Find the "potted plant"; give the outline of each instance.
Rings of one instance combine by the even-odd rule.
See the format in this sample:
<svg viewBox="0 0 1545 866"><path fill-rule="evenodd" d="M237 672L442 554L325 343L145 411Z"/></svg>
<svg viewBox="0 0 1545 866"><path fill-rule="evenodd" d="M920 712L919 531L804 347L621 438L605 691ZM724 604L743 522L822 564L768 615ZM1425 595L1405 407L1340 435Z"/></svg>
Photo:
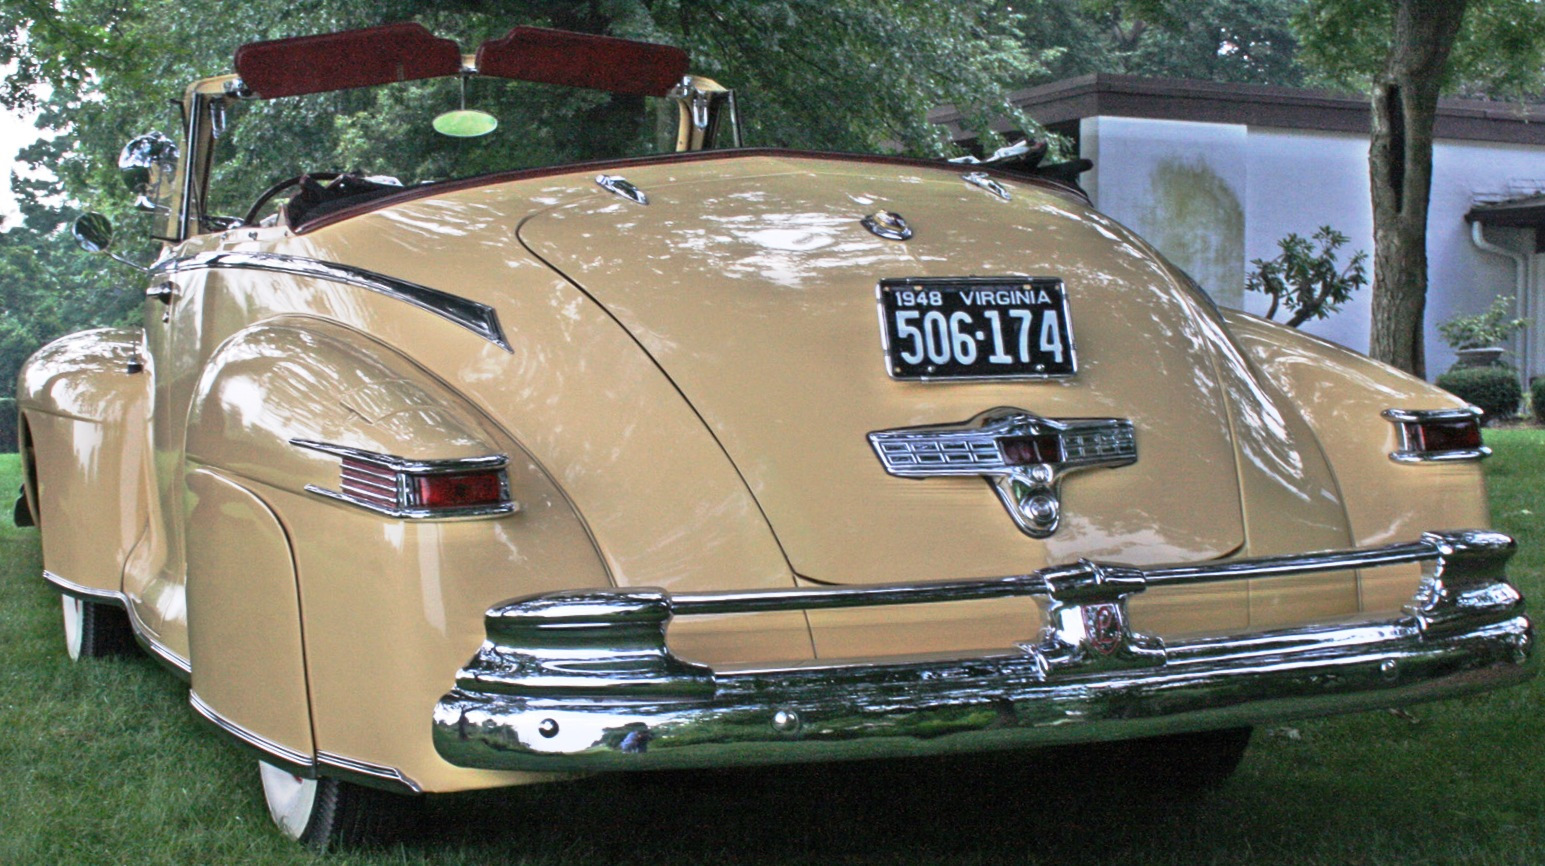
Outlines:
<svg viewBox="0 0 1545 866"><path fill-rule="evenodd" d="M1509 317L1514 298L1510 295L1502 295L1495 298L1490 307L1482 313L1455 317L1438 324L1437 329L1448 344L1456 350L1457 358L1454 368L1493 366L1499 363L1506 350L1501 344L1515 331L1527 325L1526 319Z"/></svg>

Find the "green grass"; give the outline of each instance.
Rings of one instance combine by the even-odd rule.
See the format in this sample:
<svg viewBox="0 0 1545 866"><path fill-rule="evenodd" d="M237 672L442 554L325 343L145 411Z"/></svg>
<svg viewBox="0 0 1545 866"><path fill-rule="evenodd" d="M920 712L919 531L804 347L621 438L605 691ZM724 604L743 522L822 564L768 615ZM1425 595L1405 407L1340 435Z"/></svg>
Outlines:
<svg viewBox="0 0 1545 866"><path fill-rule="evenodd" d="M500 863L1033 864L1545 864L1545 749L1541 742L1545 682L1412 709L1408 718L1380 711L1260 730L1239 772L1221 789L1199 798L1170 794L1142 778L1089 782L1096 774L1074 754L1050 761L1021 756L605 777L510 791L451 796L430 806L426 831L392 848L327 857L338 864ZM0 864L117 863L213 864L315 862L268 825L252 759L195 719L183 684L145 657L71 665L62 651L57 596L41 582L36 530L16 530L6 520L0 535ZM1487 462L1495 524L1522 542L1511 573L1529 598L1545 600L1545 432L1495 429L1486 434L1497 455ZM0 490L16 489L16 458L0 458Z"/></svg>

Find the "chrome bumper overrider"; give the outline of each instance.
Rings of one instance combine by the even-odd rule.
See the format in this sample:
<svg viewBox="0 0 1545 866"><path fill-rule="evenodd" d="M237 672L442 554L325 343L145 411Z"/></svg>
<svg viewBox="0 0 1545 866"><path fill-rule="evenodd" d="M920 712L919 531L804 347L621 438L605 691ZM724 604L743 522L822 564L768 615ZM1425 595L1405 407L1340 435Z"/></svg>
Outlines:
<svg viewBox="0 0 1545 866"><path fill-rule="evenodd" d="M453 764L479 768L566 771L699 767L966 751L1142 736L1376 708L1458 695L1523 680L1532 674L1532 631L1521 596L1503 575L1515 542L1496 532L1425 533L1419 541L1376 548L1141 570L1083 562L1024 575L987 580L880 586L674 595L655 589L579 590L513 600L488 611L487 640L434 710L434 739L439 753ZM894 657L859 661L802 663L775 669L717 671L673 656L664 634L671 616L936 602L1019 595L1044 598L1050 623L1036 640L1009 652L968 657ZM1382 621L1332 625L1172 642L1132 632L1126 618L1126 598L1151 587L1261 578L1423 562L1421 589L1401 616Z"/></svg>

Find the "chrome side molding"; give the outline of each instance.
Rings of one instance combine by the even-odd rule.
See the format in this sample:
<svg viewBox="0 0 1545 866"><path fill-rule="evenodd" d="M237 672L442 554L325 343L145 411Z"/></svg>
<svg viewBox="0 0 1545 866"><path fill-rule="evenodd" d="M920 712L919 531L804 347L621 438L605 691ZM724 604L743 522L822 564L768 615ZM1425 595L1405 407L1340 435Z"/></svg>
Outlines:
<svg viewBox="0 0 1545 866"><path fill-rule="evenodd" d="M152 274L163 275L202 269L242 269L281 273L330 281L360 288L400 300L459 325L507 351L512 350L504 335L496 311L490 306L446 292L352 266L294 256L272 253L212 252L163 262L152 269Z"/></svg>

